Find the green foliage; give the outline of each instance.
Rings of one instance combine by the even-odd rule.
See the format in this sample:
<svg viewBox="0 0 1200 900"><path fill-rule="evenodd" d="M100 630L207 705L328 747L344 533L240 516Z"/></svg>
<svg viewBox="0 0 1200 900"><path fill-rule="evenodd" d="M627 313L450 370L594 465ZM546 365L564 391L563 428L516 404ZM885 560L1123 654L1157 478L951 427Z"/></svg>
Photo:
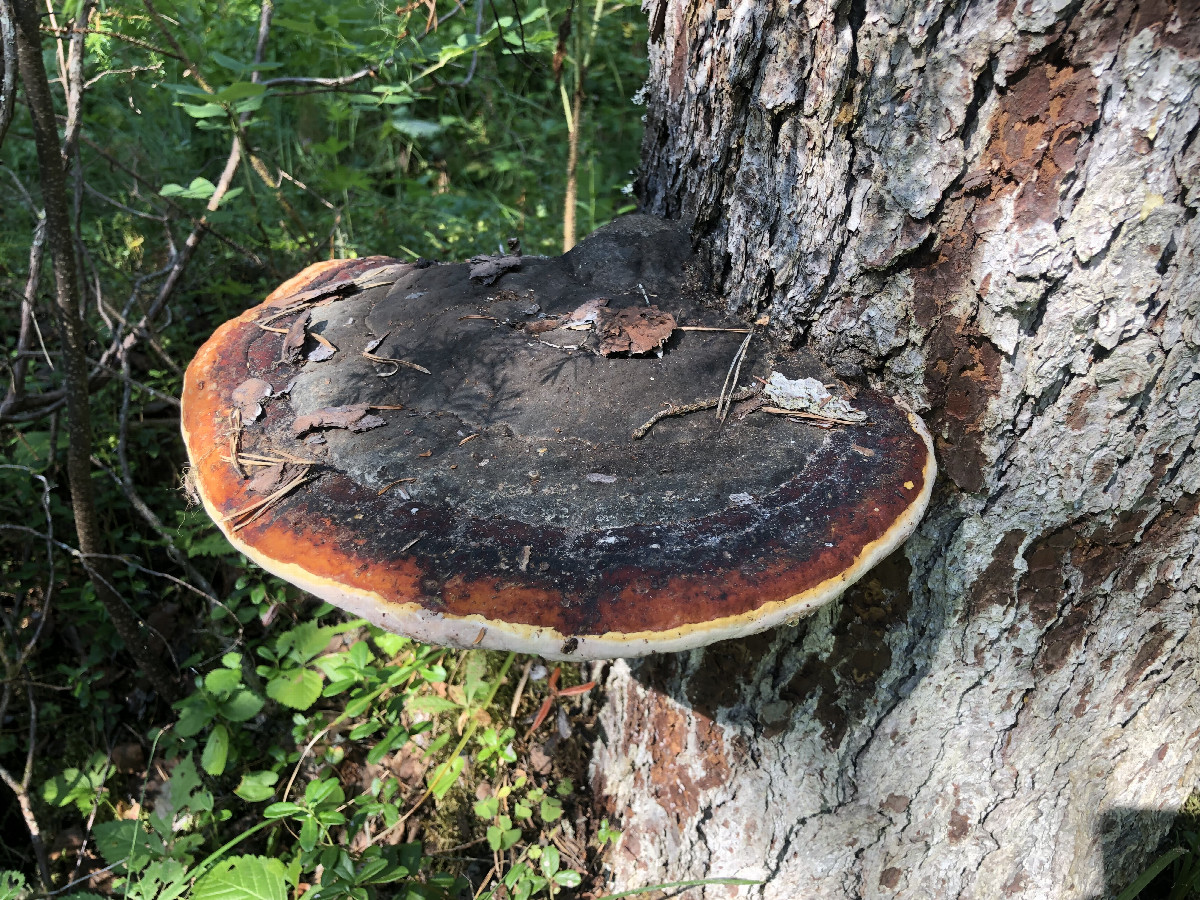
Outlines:
<svg viewBox="0 0 1200 900"><path fill-rule="evenodd" d="M58 807L74 804L82 815L90 815L100 800L105 782L112 773L112 768L103 753L93 753L84 769L69 768L45 782L42 787L42 799L48 804Z"/></svg>
<svg viewBox="0 0 1200 900"><path fill-rule="evenodd" d="M1195 791L1189 798L1164 843L1168 848L1157 856L1136 879L1117 895L1117 900L1132 900L1139 897L1153 897L1165 900L1195 900L1200 894L1200 791Z"/></svg>
<svg viewBox="0 0 1200 900"><path fill-rule="evenodd" d="M621 831L612 827L607 818L603 818L597 831L596 836L596 843L602 848L609 844L614 844L621 838Z"/></svg>
<svg viewBox="0 0 1200 900"><path fill-rule="evenodd" d="M197 881L189 900L285 900L288 886L285 867L280 861L256 856L241 856L227 859L219 863Z"/></svg>
<svg viewBox="0 0 1200 900"><path fill-rule="evenodd" d="M0 872L0 900L19 900L23 897L27 885L23 874L15 871L6 870Z"/></svg>
<svg viewBox="0 0 1200 900"><path fill-rule="evenodd" d="M79 828L116 879L112 892L130 898L294 897L303 883L312 898L439 898L506 886L515 895L553 894L581 877L548 848L575 794L562 778L542 784L515 772L529 739L499 700L512 657L434 649L345 618L249 564L178 488L184 463L175 407L183 366L215 325L245 309L302 266L320 259L376 253L462 259L519 236L527 253L560 250L569 132L579 129L578 213L581 234L632 208L623 190L637 161L641 117L629 99L644 77L645 20L636 0L609 0L584 12L567 1L396 7L337 0L277 3L260 62L254 62L261 5L249 0L159 0L157 21L139 1L98 3L86 36L78 166L71 165L94 364L109 342L136 331L128 382L100 379L92 397L94 484L115 590L154 631L151 642L189 686L185 697L168 706L139 678L68 544L75 532L62 467L69 440L65 417L39 416L0 426L0 520L26 529L0 529L0 595L13 625L0 639L5 675L17 688L0 733L0 760L20 770L34 720L20 702L27 687L34 693L39 745L52 732L57 752L36 758L31 793L45 836ZM17 323L35 217L24 196L40 197L27 113L20 104L0 159L9 172L0 183L0 321ZM491 884L466 884L463 867L429 854L401 831L421 819L457 822L441 846L476 841L505 855ZM203 239L163 313L146 329L132 329L163 283L163 271L204 215ZM60 387L55 324L47 312L39 321L47 351L26 355L30 395ZM0 847L0 898L26 896L33 863L24 848ZM489 815L471 815L475 786L485 781L511 789ZM163 526L150 524L116 479L126 467L140 498ZM584 85L578 122L563 107L562 85ZM106 751L125 742L150 758L121 764ZM225 190L220 177L235 138L242 161ZM75 0L52 4L60 28L82 8ZM4 331L6 376L17 362L15 331ZM35 287L44 311L52 286L47 265ZM365 788L345 781L353 767L375 773ZM53 874L61 888L73 862L64 857ZM53 90L57 56L46 34ZM432 824L421 832L426 843L443 837Z"/></svg>

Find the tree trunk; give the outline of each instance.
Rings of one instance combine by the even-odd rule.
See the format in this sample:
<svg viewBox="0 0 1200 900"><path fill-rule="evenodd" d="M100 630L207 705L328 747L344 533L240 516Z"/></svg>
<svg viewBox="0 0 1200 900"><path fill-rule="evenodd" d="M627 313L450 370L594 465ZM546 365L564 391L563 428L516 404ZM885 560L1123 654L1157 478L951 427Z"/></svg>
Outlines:
<svg viewBox="0 0 1200 900"><path fill-rule="evenodd" d="M127 649L164 699L173 700L178 695L177 680L150 647L143 625L111 583L91 482L92 433L86 349L88 338L76 275L75 245L68 203L64 161L55 122L54 104L43 62L37 5L31 0L15 0L15 43L34 139L45 220L46 239L51 253L58 324L62 338L69 439L66 468L80 556L100 600ZM82 40L72 51L81 75ZM72 122L79 123L77 117L68 116L68 145L74 142ZM81 23L86 23L92 4L81 5Z"/></svg>
<svg viewBox="0 0 1200 900"><path fill-rule="evenodd" d="M619 888L696 876L763 878L762 888L709 887L705 896L1051 898L1113 896L1139 872L1200 776L1200 631L1192 627L1200 595L1200 460L1196 452L1200 402L1200 10L1194 0L904 1L661 0L651 11L651 69L641 194L645 210L689 222L731 310L771 314L773 326L822 355L842 376L890 389L921 410L936 438L942 475L928 516L909 544L837 601L796 627L695 652L612 666L593 780L625 834L610 858Z"/></svg>

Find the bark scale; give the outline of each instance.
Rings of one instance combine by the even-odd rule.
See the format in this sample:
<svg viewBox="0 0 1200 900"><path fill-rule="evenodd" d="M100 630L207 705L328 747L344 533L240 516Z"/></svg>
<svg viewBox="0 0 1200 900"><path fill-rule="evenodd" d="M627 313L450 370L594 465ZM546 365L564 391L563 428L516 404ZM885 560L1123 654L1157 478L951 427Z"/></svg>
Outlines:
<svg viewBox="0 0 1200 900"><path fill-rule="evenodd" d="M902 0L657 0L651 13L651 69L640 193L645 211L688 221L731 310L771 314L773 326L822 355L842 375L888 389L919 408L936 437L942 474L929 516L907 546L832 605L795 627L702 651L612 666L593 781L625 832L612 858L617 887L718 874L765 879L761 889L708 888L705 897L1111 897L1137 873L1200 778L1200 459L1196 451L1200 400L1200 10L1194 0L955 0L909 3Z"/></svg>

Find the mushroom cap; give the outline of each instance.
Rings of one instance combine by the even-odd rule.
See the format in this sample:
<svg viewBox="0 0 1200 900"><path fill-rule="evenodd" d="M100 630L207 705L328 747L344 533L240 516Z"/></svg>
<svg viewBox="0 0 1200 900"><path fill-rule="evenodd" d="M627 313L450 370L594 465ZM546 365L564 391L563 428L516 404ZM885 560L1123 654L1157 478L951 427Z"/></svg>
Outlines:
<svg viewBox="0 0 1200 900"><path fill-rule="evenodd" d="M908 537L928 504L936 470L930 437L918 416L873 390L848 391L814 359L776 345L761 331L749 341L738 385L771 375L817 378L867 416L864 423L844 426L753 411L762 401L746 400L721 424L713 409L662 418L640 441L632 434L659 410L718 396L744 332L675 329L655 352L665 312L679 325L744 328L706 295L686 234L658 218L630 216L602 229L562 257L438 265L375 257L318 264L285 283L258 306L221 326L189 365L184 381L182 425L195 483L205 508L234 546L265 569L387 629L436 644L518 650L561 659L616 658L682 650L760 631L807 614L837 596ZM603 327L581 321L601 306L610 312Z"/></svg>

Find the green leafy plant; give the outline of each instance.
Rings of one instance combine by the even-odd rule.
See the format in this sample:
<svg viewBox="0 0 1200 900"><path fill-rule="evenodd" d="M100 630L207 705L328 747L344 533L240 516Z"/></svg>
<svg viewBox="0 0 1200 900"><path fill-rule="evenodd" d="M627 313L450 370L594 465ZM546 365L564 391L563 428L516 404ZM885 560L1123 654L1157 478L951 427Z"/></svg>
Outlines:
<svg viewBox="0 0 1200 900"><path fill-rule="evenodd" d="M41 794L44 801L53 806L62 807L73 803L83 816L91 815L102 798L105 783L114 771L113 767L103 753L94 753L83 768L69 768L43 783Z"/></svg>
<svg viewBox="0 0 1200 900"><path fill-rule="evenodd" d="M212 669L201 679L197 679L196 692L175 704L181 714L173 732L180 738L189 739L208 729L201 756L201 765L210 775L218 775L224 772L228 763L239 756L238 745L231 736L238 732L231 727L258 716L264 704L263 699L243 683L242 658L241 653L231 652L222 657L220 667Z"/></svg>
<svg viewBox="0 0 1200 900"><path fill-rule="evenodd" d="M597 830L595 838L596 843L601 849L610 844L614 844L621 838L621 830L611 827L607 818L603 818Z"/></svg>

